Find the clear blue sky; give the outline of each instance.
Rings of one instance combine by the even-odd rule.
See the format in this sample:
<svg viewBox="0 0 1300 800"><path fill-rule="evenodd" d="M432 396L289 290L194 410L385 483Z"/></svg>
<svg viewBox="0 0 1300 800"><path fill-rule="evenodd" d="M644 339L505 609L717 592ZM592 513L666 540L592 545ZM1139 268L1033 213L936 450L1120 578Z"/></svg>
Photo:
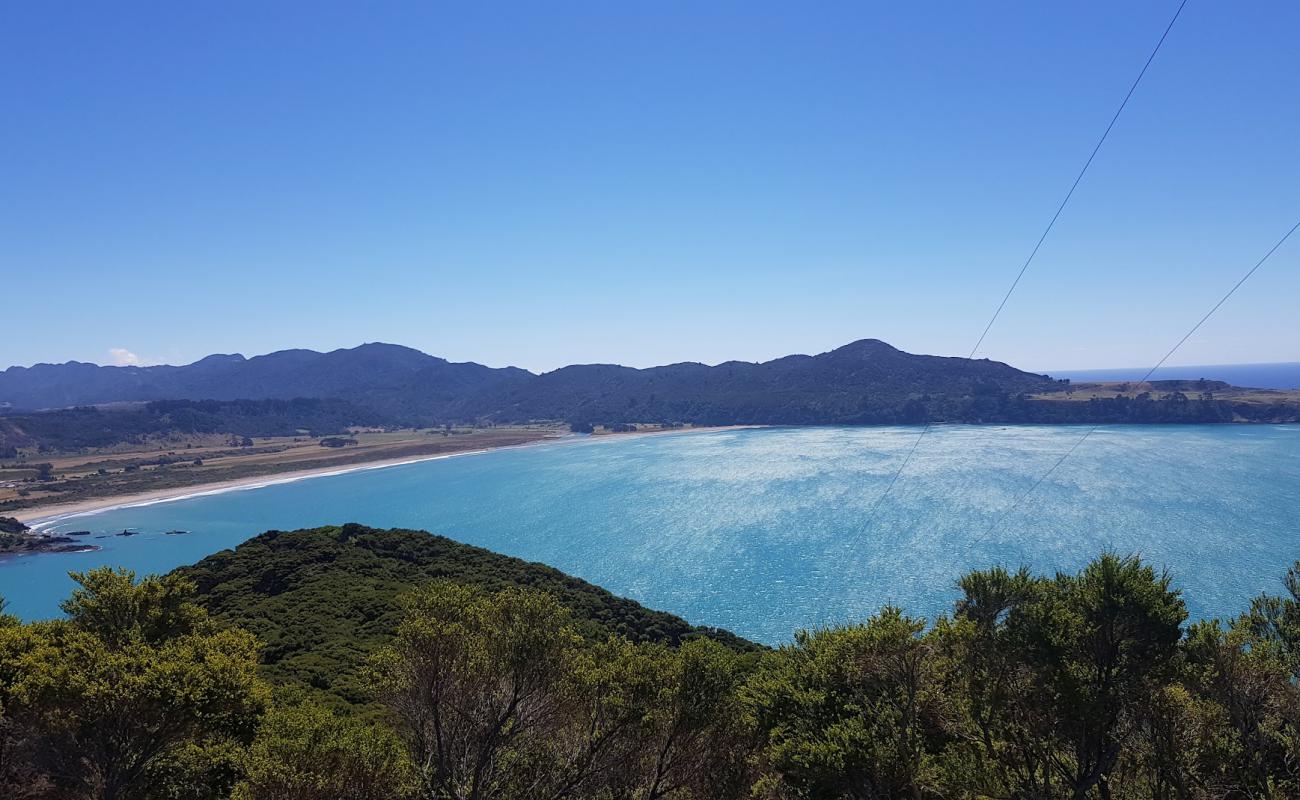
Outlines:
<svg viewBox="0 0 1300 800"><path fill-rule="evenodd" d="M1177 2L611 3L7 3L0 16L0 270L7 321L0 339L0 365L69 360L185 363L207 354L394 341L453 359L547 370L566 363L760 360L876 336L909 351L965 355L1168 20ZM1146 365L1161 355L1300 215L1300 3L1193 1L980 354L1032 369ZM1300 360L1300 239L1285 247L1171 362L1188 364Z"/></svg>

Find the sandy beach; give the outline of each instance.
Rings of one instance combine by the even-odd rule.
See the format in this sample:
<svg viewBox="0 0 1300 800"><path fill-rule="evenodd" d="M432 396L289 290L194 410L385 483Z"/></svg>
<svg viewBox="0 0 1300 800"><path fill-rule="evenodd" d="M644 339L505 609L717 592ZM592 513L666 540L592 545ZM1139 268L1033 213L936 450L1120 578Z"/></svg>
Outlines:
<svg viewBox="0 0 1300 800"><path fill-rule="evenodd" d="M308 469L282 473L272 476L261 476L202 484L183 489L169 488L114 497L95 498L71 503L35 507L11 512L13 516L38 531L61 520L105 510L149 505L223 493L294 482L307 479L468 455L480 454L496 450L552 443L556 440L497 448L489 448L402 459L387 459L335 468Z"/></svg>
<svg viewBox="0 0 1300 800"><path fill-rule="evenodd" d="M335 467L287 471L280 473L207 483L179 488L174 487L109 497L94 498L68 503L44 505L15 510L10 515L30 526L38 532L66 519L113 509L143 506L294 482L309 479L457 457L476 455L497 451L582 442L594 443L621 440L635 437L712 432L762 427L750 425L736 425L602 434L591 436L565 434L522 444L488 447L422 456L382 459Z"/></svg>

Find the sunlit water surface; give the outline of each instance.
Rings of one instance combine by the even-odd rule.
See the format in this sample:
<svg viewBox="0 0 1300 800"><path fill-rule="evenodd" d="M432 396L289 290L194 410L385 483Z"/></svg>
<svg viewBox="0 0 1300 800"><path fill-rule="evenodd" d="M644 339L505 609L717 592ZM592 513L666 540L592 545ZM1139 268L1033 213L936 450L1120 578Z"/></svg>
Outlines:
<svg viewBox="0 0 1300 800"><path fill-rule="evenodd" d="M887 500L869 514L919 429L908 427L760 429L571 442L416 463L87 515L58 522L54 530L93 530L98 553L29 555L0 561L0 591L14 612L27 619L54 617L72 585L66 573L102 564L121 565L142 573L163 572L236 544L262 531L358 521L372 526L421 528L507 554L549 564L658 609L770 643L788 641L796 629L864 618L888 602L928 618L950 609L959 573L995 564L1030 565L1037 571L1074 570L1103 549L1136 554L1171 571L1194 617L1237 614L1259 591L1278 591L1286 566L1300 556L1300 426L1117 426L1100 429L1024 503L994 526L996 520L1084 431L1071 426L937 427L928 434ZM142 532L134 537L109 536L127 527Z"/></svg>

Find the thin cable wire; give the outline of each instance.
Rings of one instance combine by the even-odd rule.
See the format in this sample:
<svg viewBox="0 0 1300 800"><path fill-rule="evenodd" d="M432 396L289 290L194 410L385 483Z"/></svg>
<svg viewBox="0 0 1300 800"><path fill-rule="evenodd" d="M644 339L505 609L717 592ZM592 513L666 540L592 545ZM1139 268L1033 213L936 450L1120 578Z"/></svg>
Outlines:
<svg viewBox="0 0 1300 800"><path fill-rule="evenodd" d="M1182 0L1155 47L1146 61L1079 173L1028 257L968 356L968 360L972 358L984 340L1049 234L1083 178L1161 48L1188 1Z"/></svg>
<svg viewBox="0 0 1300 800"><path fill-rule="evenodd" d="M1163 364L1270 258L1300 227L1298 220L1239 281L1153 366L1145 374L1136 384L1135 391L1140 389ZM1098 423L1092 426L1061 455L1051 467L1036 480L1030 488L1019 496L1002 512L979 538L971 542L972 545L992 535L1006 518L1011 513L1060 467L1102 424Z"/></svg>
<svg viewBox="0 0 1300 800"><path fill-rule="evenodd" d="M995 311L966 358L967 363L972 359L1001 313L1078 187L1161 48L1189 0L1182 0L1152 51L1079 172L1005 294ZM864 521L864 526L872 521L879 507L889 495L912 459L921 442L932 427L932 423L927 421L884 491L872 506Z"/></svg>

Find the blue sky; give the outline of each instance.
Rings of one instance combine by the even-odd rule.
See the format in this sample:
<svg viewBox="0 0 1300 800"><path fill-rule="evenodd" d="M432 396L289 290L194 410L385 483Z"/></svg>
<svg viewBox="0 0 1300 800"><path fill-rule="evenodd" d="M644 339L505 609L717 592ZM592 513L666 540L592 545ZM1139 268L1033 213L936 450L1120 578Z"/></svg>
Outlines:
<svg viewBox="0 0 1300 800"><path fill-rule="evenodd" d="M68 360L185 363L207 354L394 341L454 359L547 370L566 363L760 360L875 336L912 352L966 354L1171 15L1176 3L380 3L9 3L0 14L0 265L8 322L0 341L0 365ZM1036 370L1151 364L1300 216L1300 48L1300 3L1191 3L980 354ZM1300 360L1300 240L1281 250L1170 362L1186 364Z"/></svg>

